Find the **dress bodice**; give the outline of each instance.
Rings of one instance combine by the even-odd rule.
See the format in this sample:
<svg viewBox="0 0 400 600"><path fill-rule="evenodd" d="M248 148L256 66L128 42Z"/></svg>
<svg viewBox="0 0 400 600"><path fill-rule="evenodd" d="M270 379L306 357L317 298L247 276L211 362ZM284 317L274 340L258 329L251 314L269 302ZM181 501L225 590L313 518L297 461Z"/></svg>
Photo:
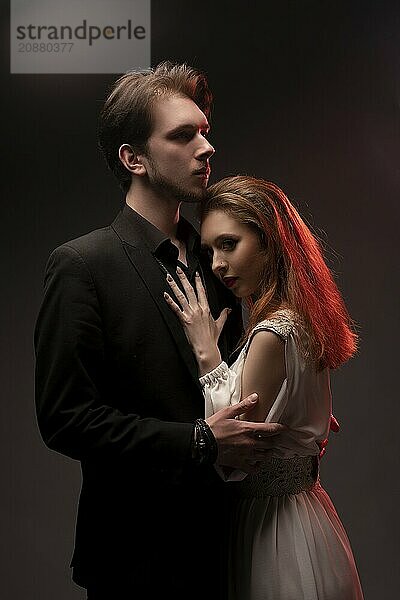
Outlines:
<svg viewBox="0 0 400 600"><path fill-rule="evenodd" d="M271 451L272 455L279 458L287 458L295 456L310 456L319 454L318 442L328 437L331 409L331 396L328 369L318 370L313 362L309 360L302 350L301 340L305 335L301 323L291 310L279 310L270 318L259 323L251 332L237 359L230 368L224 361L212 371L200 378L205 398L206 417L224 407L238 403L241 399L241 378L249 347L254 336L261 330L272 331L285 342L285 356L286 376L265 420L267 422L280 422L289 427L288 431L280 435L281 443Z"/></svg>

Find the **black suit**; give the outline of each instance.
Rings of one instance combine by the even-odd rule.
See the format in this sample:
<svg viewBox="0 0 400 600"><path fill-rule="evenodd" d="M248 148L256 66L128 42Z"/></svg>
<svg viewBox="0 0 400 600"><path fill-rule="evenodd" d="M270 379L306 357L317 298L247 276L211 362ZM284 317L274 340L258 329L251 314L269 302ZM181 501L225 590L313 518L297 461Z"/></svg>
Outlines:
<svg viewBox="0 0 400 600"><path fill-rule="evenodd" d="M190 444L194 419L204 416L204 401L198 381L197 365L180 324L165 302L163 292L167 287L162 265L151 250L138 217L126 206L113 224L60 246L51 255L46 269L45 294L35 330L36 359L36 395L38 422L44 441L50 448L81 461L83 479L77 520L75 549L72 561L74 581L85 587L106 590L105 598L157 598L161 594L175 593L175 598L222 597L222 592L215 593L220 568L217 555L223 538L224 487L212 467L200 468L193 465L190 454ZM201 263L201 271L207 286L211 309L215 315L232 300L214 278L208 265ZM220 345L223 357L227 358L241 328L237 312L230 317L231 327L227 327Z"/></svg>

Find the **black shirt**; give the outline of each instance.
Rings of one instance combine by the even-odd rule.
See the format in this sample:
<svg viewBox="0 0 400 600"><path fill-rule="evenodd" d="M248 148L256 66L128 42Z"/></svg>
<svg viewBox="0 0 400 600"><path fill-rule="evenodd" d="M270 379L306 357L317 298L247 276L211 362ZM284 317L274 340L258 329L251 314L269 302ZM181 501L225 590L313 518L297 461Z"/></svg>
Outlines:
<svg viewBox="0 0 400 600"><path fill-rule="evenodd" d="M201 251L200 237L194 226L181 216L177 229L177 238L185 244L186 248L186 257L187 265L178 260L179 255L179 251L176 245L171 242L170 238L132 208L125 204L123 211L124 216L130 221L134 220L140 227L142 234L142 238L148 248L156 259L165 274L170 273L181 288L180 281L177 277L176 271L177 265L183 270L191 284L194 285L194 277L197 270L201 275L202 273L200 262L200 249Z"/></svg>
<svg viewBox="0 0 400 600"><path fill-rule="evenodd" d="M176 273L176 267L179 265L186 275L191 285L195 287L194 279L196 271L199 272L208 297L212 290L219 289L219 296L220 310L225 306L230 306L233 310L224 329L225 334L220 337L219 344L223 359L230 364L235 360L240 349L237 344L241 335L243 326L241 304L212 274L210 264L201 259L201 246L200 235L191 223L181 216L177 230L177 238L186 244L186 256L187 266L178 260L179 254L178 248L171 242L170 238L132 208L125 204L122 212L127 219L140 227L142 240L155 258L166 278L168 273L172 276L179 287L183 291L181 282ZM218 317L219 312L213 316ZM208 275L204 272L208 270ZM211 280L213 283L210 287Z"/></svg>

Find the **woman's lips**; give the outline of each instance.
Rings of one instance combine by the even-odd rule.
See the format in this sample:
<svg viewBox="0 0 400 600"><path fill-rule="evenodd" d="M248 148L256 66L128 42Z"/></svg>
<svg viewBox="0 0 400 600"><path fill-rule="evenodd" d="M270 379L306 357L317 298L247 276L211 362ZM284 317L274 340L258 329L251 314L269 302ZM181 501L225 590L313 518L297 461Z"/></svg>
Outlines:
<svg viewBox="0 0 400 600"><path fill-rule="evenodd" d="M236 277L224 277L223 280L224 284L229 288L233 287L233 286L236 282L238 278Z"/></svg>

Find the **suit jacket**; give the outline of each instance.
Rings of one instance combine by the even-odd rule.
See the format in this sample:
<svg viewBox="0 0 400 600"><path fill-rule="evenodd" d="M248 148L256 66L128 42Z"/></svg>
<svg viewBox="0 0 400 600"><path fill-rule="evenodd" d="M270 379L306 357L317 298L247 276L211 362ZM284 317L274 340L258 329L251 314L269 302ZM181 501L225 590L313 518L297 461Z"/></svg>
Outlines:
<svg viewBox="0 0 400 600"><path fill-rule="evenodd" d="M82 485L77 518L75 547L72 563L74 581L83 586L100 586L119 581L122 591L139 590L150 598L166 590L195 598L196 578L203 577L205 552L219 560L218 551L222 549L225 489L212 467L194 467L190 455L190 444L194 419L204 416L204 400L198 380L197 365L180 323L164 301L163 293L167 288L164 273L143 240L140 228L122 211L111 226L93 232L62 245L51 254L46 268L44 297L35 329L36 368L36 399L38 423L44 441L52 449L80 461L82 468ZM241 323L237 304L212 274L208 265L203 263L202 268L212 312L215 317L228 302L234 309L219 343L224 360L238 340ZM218 586L217 567L214 584Z"/></svg>

